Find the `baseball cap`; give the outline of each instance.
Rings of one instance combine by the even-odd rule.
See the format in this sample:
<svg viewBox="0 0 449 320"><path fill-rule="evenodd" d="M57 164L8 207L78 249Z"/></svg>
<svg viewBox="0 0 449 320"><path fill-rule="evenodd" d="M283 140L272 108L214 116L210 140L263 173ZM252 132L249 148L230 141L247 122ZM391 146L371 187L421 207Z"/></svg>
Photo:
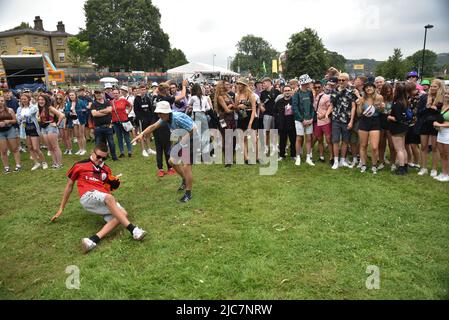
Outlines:
<svg viewBox="0 0 449 320"><path fill-rule="evenodd" d="M157 87L160 85L156 82L153 82L151 86L153 87Z"/></svg>

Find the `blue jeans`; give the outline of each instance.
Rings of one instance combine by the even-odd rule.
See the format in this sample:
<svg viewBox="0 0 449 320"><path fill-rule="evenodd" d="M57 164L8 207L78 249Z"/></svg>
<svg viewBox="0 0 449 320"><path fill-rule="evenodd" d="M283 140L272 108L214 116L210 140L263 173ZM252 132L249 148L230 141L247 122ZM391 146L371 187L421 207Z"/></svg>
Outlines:
<svg viewBox="0 0 449 320"><path fill-rule="evenodd" d="M110 151L112 159L117 159L115 144L113 136L113 130L112 128L102 127L98 127L94 129L95 140L97 145L100 143L108 144Z"/></svg>
<svg viewBox="0 0 449 320"><path fill-rule="evenodd" d="M130 132L125 131L120 123L114 123L113 126L114 126L114 130L117 136L120 153L120 154L124 154L124 147L123 138L125 141L127 146L128 154L132 154L132 148L130 136Z"/></svg>

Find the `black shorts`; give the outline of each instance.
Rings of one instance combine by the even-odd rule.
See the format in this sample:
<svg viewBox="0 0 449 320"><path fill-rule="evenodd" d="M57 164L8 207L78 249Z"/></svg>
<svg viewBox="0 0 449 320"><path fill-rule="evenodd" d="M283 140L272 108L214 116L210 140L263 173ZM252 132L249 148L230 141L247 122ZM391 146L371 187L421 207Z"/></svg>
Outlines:
<svg viewBox="0 0 449 320"><path fill-rule="evenodd" d="M384 114L380 114L379 119L380 117L381 130L389 130L389 124L387 119L388 117L388 115Z"/></svg>
<svg viewBox="0 0 449 320"><path fill-rule="evenodd" d="M379 117L369 117L361 116L359 119L359 130L368 132L371 131L380 131L381 129L381 121Z"/></svg>
<svg viewBox="0 0 449 320"><path fill-rule="evenodd" d="M39 135L36 129L26 129L25 132L27 137L39 137Z"/></svg>
<svg viewBox="0 0 449 320"><path fill-rule="evenodd" d="M421 143L419 135L415 133L415 127L413 126L411 127L409 127L406 137L405 142L406 145L414 144L418 145Z"/></svg>
<svg viewBox="0 0 449 320"><path fill-rule="evenodd" d="M148 127L152 125L151 120L139 120L138 122L138 126L139 130L141 127L141 131L143 131L148 128Z"/></svg>
<svg viewBox="0 0 449 320"><path fill-rule="evenodd" d="M433 123L429 122L424 122L420 130L420 135L425 135L436 136L438 135L438 131L434 128Z"/></svg>
<svg viewBox="0 0 449 320"><path fill-rule="evenodd" d="M245 118L239 118L238 123L238 128L245 131L247 130L249 125L250 119L251 119L249 115ZM257 117L255 117L253 121L253 123L251 129L256 130L258 130L259 126L259 118Z"/></svg>

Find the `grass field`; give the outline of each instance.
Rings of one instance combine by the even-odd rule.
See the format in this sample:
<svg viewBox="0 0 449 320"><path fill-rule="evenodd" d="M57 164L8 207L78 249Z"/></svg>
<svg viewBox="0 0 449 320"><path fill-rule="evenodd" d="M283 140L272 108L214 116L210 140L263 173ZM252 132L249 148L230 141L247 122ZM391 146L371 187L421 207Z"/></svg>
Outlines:
<svg viewBox="0 0 449 320"><path fill-rule="evenodd" d="M387 170L375 176L345 169L332 171L328 165L319 164L314 168L303 166L298 169L291 160L281 161L278 173L273 176L259 176L258 166L233 166L230 170L220 166L201 165L194 167L194 200L185 205L176 202L182 195L176 192L180 180L176 177L156 178L155 157L146 160L139 155L110 165L115 173L123 173L122 186L114 195L128 211L133 222L150 232L142 243L133 242L128 232L121 227L87 256L81 253L80 238L93 235L102 225L102 219L84 212L79 204L76 189L62 217L54 225L48 221L56 212L66 183L65 172L79 157L64 156L65 170L29 172L30 160L24 163L26 170L20 174L0 175L0 299L449 299L449 185L439 183L428 177L418 177L415 173L405 177L394 176ZM66 266L79 267L81 283L79 291L66 289ZM368 290L365 285L370 264L380 268L380 290Z"/></svg>

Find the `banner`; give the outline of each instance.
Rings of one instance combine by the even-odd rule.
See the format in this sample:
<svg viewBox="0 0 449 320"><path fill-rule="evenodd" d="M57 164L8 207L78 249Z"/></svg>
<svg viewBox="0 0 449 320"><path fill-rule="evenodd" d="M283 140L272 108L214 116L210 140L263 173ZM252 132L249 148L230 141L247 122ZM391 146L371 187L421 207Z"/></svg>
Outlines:
<svg viewBox="0 0 449 320"><path fill-rule="evenodd" d="M353 67L354 70L363 70L365 69L363 64L355 64Z"/></svg>
<svg viewBox="0 0 449 320"><path fill-rule="evenodd" d="M276 59L274 60L272 60L272 73L278 73L278 60Z"/></svg>

